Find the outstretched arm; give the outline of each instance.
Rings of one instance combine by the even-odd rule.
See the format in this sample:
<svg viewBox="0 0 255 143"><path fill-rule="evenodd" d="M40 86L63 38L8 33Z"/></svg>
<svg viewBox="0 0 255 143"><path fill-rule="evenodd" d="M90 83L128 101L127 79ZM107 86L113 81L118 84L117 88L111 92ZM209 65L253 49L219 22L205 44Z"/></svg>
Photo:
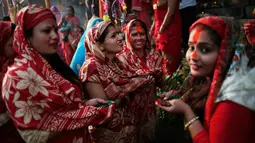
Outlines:
<svg viewBox="0 0 255 143"><path fill-rule="evenodd" d="M164 20L160 28L159 34L162 34L164 31L169 25L172 21L172 16L173 16L175 11L177 7L176 6L179 1L180 0L168 0L168 9L166 14L164 18Z"/></svg>

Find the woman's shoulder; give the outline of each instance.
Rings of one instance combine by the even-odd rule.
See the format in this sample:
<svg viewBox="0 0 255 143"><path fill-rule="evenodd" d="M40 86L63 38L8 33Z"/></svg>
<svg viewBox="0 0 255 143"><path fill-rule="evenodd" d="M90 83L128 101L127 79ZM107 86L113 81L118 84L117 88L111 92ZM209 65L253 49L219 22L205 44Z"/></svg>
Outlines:
<svg viewBox="0 0 255 143"><path fill-rule="evenodd" d="M255 117L255 111L252 110L244 106L229 100L227 100L217 103L216 108L215 112L216 110L217 112L215 113L221 113L227 116L240 115L252 115L254 119Z"/></svg>
<svg viewBox="0 0 255 143"><path fill-rule="evenodd" d="M96 59L92 58L87 58L84 63L80 69L80 74L79 74L82 81L86 81L89 77L93 75L98 74L98 70L97 68L99 64L99 63Z"/></svg>

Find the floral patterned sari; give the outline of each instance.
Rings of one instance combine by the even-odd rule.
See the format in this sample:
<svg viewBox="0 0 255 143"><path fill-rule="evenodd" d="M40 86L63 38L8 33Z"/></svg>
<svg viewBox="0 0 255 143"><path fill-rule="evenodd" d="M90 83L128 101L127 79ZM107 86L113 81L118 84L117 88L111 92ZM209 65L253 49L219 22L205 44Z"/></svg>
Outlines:
<svg viewBox="0 0 255 143"><path fill-rule="evenodd" d="M110 24L109 22L100 22L89 31L85 42L87 45L88 49L85 63L83 65L80 72L80 76L83 82L91 82L99 84L103 86L105 94L109 100L114 100L121 96L125 98L124 103L114 111L113 118L109 122L96 127L96 129L93 134L93 135L97 142L101 142L122 143L136 143L149 142L153 137L154 133L155 113L155 107L153 97L150 93L154 93L154 80L151 76L145 75L143 77L139 77L133 74L119 65L118 59L116 58L111 62L100 49L100 47L97 41L101 35Z"/></svg>
<svg viewBox="0 0 255 143"><path fill-rule="evenodd" d="M55 18L52 12L48 9L36 5L32 5L21 9L17 16L17 26L14 35L14 43L13 47L17 55L14 63L8 70L3 82L2 95L8 110L13 121L23 139L27 142L73 142L86 143L90 141L88 139L87 126L101 124L112 115L113 105L104 108L102 107L97 108L92 106L85 105L82 99L83 92L81 87L79 84L71 82L64 78L51 67L47 61L32 47L27 42L25 36L25 31L35 26L39 23L49 18Z"/></svg>

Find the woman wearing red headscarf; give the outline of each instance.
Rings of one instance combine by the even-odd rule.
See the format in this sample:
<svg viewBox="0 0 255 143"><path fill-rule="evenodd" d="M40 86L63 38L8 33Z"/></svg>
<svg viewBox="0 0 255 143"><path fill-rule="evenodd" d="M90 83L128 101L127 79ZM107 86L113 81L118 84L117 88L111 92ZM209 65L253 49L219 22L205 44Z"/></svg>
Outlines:
<svg viewBox="0 0 255 143"><path fill-rule="evenodd" d="M238 20L230 21L215 17L206 17L200 19L193 24L190 29L189 48L186 54L186 58L189 63L191 75L190 81L205 77L209 88L202 88L194 94L197 86L203 87L204 83L202 81L196 85L192 85L192 93L183 98L185 102L179 99L167 101L163 100L161 103L155 103L164 110L173 114L183 114L186 122L185 126L189 131L194 143L251 143L255 142L254 133L255 135L255 94L255 70L254 65L249 63L254 63L255 55L251 47L255 43L248 43L245 37L243 29L243 24L240 24ZM205 115L202 116L196 114L194 103L201 100L200 105L204 110ZM170 92L161 96L169 96ZM201 91L206 96L200 96ZM251 33L248 33L248 41L250 41L249 37ZM202 117L202 121L198 119Z"/></svg>
<svg viewBox="0 0 255 143"><path fill-rule="evenodd" d="M107 103L103 100L99 99L85 100L84 90L79 80L69 67L68 65L61 60L57 53L57 48L59 37L57 33L58 27L53 13L48 9L35 5L31 5L20 10L17 16L17 26L14 35L14 43L13 48L17 55L15 59L14 64L10 66L4 78L2 92L5 103L14 123L23 139L27 142L74 142L87 143L89 138L87 132L87 126L92 125L98 125L103 123L112 115L113 105L102 107L97 108L90 105L96 105L100 103Z"/></svg>
<svg viewBox="0 0 255 143"><path fill-rule="evenodd" d="M163 76L162 71L162 61L163 59L159 52L155 51L152 47L151 49L147 28L144 22L140 20L136 19L135 20L131 20L127 25L125 31L126 29L125 38L126 36L124 48L117 56L125 68L129 69L132 73L141 74L145 74L145 73L153 75L157 78L157 81L161 80Z"/></svg>
<svg viewBox="0 0 255 143"><path fill-rule="evenodd" d="M15 27L15 25L10 23L11 22L0 22L0 55L0 91L2 91L2 86L3 78L7 70L7 67L13 64L13 59L15 55L15 53L12 48L13 40L13 34ZM3 99L2 101L2 96L0 96L0 137L2 142L15 143L24 142L18 133L8 113L5 105Z"/></svg>
<svg viewBox="0 0 255 143"><path fill-rule="evenodd" d="M151 32L149 33L153 34L156 45L156 49L161 51L164 58L163 65L164 73L166 74L170 74L176 71L178 67L181 62L181 41L182 37L181 35L182 31L181 27L181 19L179 11L179 6L180 0L154 0L153 4L154 14L154 21L152 25Z"/></svg>

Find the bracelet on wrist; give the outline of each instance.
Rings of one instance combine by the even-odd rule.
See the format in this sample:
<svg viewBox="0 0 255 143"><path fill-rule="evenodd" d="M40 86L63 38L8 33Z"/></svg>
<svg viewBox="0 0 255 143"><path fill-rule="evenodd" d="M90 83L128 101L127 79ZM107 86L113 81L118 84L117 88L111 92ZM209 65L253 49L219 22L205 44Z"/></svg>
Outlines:
<svg viewBox="0 0 255 143"><path fill-rule="evenodd" d="M185 130L192 124L199 119L199 116L198 116L194 118L193 118L186 123L184 129L185 127Z"/></svg>

